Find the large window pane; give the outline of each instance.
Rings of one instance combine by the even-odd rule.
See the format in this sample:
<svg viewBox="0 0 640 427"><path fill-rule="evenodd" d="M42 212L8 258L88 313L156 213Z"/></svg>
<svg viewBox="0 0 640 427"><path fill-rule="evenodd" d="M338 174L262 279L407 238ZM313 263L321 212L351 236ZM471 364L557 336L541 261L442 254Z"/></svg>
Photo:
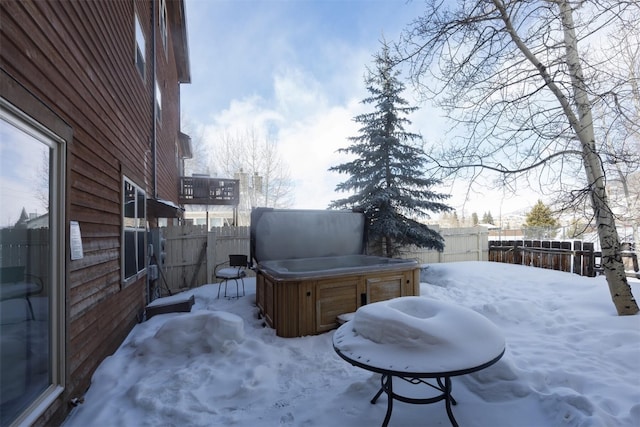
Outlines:
<svg viewBox="0 0 640 427"><path fill-rule="evenodd" d="M146 195L144 191L127 178L125 176L123 188L123 239L124 243L123 252L123 262L124 278L125 284L128 284L128 279L134 276L143 270L145 266L146 203Z"/></svg>
<svg viewBox="0 0 640 427"><path fill-rule="evenodd" d="M146 215L146 198L145 193L140 190L137 193L137 218L144 220L144 219ZM143 222L145 221L140 221Z"/></svg>
<svg viewBox="0 0 640 427"><path fill-rule="evenodd" d="M26 125L17 127L15 120L10 121L3 113L0 118L0 345L0 425L8 425L52 383L52 357L50 353L51 297L55 292L53 279L51 274L52 244L49 210L52 179L50 175L53 144L46 141Z"/></svg>
<svg viewBox="0 0 640 427"><path fill-rule="evenodd" d="M125 181L124 190L124 215L126 219L132 219L137 217L136 212L136 188L129 182ZM135 222L130 222L125 225L128 226L134 226Z"/></svg>
<svg viewBox="0 0 640 427"><path fill-rule="evenodd" d="M125 247L125 255L124 259L125 267L125 277L128 278L136 274L137 270L136 265L137 261L135 256L136 252L136 231L125 231L124 235ZM129 255L132 254L133 256Z"/></svg>
<svg viewBox="0 0 640 427"><path fill-rule="evenodd" d="M145 265L145 237L146 233L143 231L137 231L137 259L138 271L143 269Z"/></svg>

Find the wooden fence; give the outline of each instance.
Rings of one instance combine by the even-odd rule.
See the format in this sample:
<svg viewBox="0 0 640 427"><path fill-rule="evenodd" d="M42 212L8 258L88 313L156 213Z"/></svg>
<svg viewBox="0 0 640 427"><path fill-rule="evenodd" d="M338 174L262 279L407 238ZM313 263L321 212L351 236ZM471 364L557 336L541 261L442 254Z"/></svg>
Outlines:
<svg viewBox="0 0 640 427"><path fill-rule="evenodd" d="M172 292L216 282L214 275L215 266L227 260L229 254L249 254L249 227L214 227L208 233L205 226L185 225L184 226L163 228L162 233L165 240L165 261L161 269L163 274L160 280L164 280ZM407 247L402 252L402 258L415 259L421 263L433 263L476 260L480 261L488 259L488 232L483 227L471 227L473 228L443 229L438 230L445 239L445 250L441 252L413 247ZM249 275L254 275L250 270Z"/></svg>
<svg viewBox="0 0 640 427"><path fill-rule="evenodd" d="M50 250L49 237L50 233L48 228L29 229L25 228L0 229L0 266L4 268L17 266L24 267L24 271L26 275L36 276L45 283L48 283L49 267L49 255Z"/></svg>
<svg viewBox="0 0 640 427"><path fill-rule="evenodd" d="M488 261L488 232L486 228L482 227L448 228L437 229L439 227L434 226L445 240L445 246L444 251L428 250L411 246L401 250L401 258L414 259L423 264L468 261Z"/></svg>
<svg viewBox="0 0 640 427"><path fill-rule="evenodd" d="M161 266L161 278L172 291L194 287L206 282L207 231L205 226L185 225L176 227L169 227L161 229L162 239L164 239L164 262L160 262Z"/></svg>
<svg viewBox="0 0 640 427"><path fill-rule="evenodd" d="M600 270L599 253L594 252L594 243L578 241L552 241L530 240L516 240L500 241L491 240L489 244L488 261L525 265L574 273L583 276L594 277Z"/></svg>
<svg viewBox="0 0 640 427"><path fill-rule="evenodd" d="M215 282L214 271L216 266L228 260L228 254L249 254L249 227L217 227L208 232L205 225L182 225L184 226L168 227L161 230L166 255L161 267L162 274L161 278L169 288L173 292ZM248 275L254 274L249 270Z"/></svg>

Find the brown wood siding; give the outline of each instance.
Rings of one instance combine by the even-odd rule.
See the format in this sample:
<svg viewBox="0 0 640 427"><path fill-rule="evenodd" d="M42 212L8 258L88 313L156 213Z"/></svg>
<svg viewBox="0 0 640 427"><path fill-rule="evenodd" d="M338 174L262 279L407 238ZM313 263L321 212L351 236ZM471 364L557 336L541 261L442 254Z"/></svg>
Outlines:
<svg viewBox="0 0 640 427"><path fill-rule="evenodd" d="M73 128L73 142L67 145L67 202L66 223L78 220L82 232L84 259L71 261L67 255L67 373L65 394L54 403L36 425L57 425L63 420L69 409L68 400L84 393L98 364L118 347L135 323L144 306L145 277L123 288L120 277L122 185L123 172L153 197L152 143L153 119L152 17L157 19L157 11L152 12L152 3L148 0L118 1L1 1L0 6L2 21L0 28L0 66ZM177 136L179 131L179 87L170 28L165 56L159 33L156 38L158 58L156 74L162 91L162 121L157 128L157 193L160 198L178 202ZM141 77L135 64L135 42L134 11L137 12L146 41L145 76Z"/></svg>
<svg viewBox="0 0 640 427"><path fill-rule="evenodd" d="M167 19L167 34L166 55L159 29L156 37L157 61L157 69L156 74L162 94L162 119L157 125L158 151L158 182L157 197L168 200L178 200L178 185L175 179L178 174L178 136L180 129L180 88L178 82L177 67L174 54L172 36L173 32L169 26L173 24L171 19Z"/></svg>

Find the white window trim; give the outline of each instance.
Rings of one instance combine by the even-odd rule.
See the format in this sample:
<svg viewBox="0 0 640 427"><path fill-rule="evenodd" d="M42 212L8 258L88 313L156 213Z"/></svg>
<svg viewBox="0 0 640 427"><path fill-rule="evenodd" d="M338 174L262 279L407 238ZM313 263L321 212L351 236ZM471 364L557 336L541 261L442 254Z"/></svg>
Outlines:
<svg viewBox="0 0 640 427"><path fill-rule="evenodd" d="M66 142L48 129L0 97L0 118L33 137L49 147L51 151L52 160L50 164L50 189L49 212L51 231L51 267L50 336L51 354L50 367L51 371L50 384L14 421L12 425L31 425L48 409L52 402L60 396L65 388L66 356L65 348L66 336L66 308L65 304L66 296L66 260L65 201Z"/></svg>
<svg viewBox="0 0 640 427"><path fill-rule="evenodd" d="M137 272L130 277L126 277L125 260L125 231L132 231L141 232L145 233L144 237L145 245L147 240L146 235L147 230L146 223L146 205L145 208L145 217L139 220L140 222L137 226L129 227L125 225L125 205L124 201L125 193L125 186L127 183L133 186L137 191L141 191L143 193L145 202L146 204L146 191L131 179L124 175L123 174L121 187L122 195L121 201L122 205L121 217L122 221L121 240L121 282L124 288L125 287L136 281L141 277L146 274L146 262L143 262L143 266L138 266ZM138 240L135 238L136 250L136 258L138 251ZM135 197L136 208L135 210L137 213L137 197Z"/></svg>

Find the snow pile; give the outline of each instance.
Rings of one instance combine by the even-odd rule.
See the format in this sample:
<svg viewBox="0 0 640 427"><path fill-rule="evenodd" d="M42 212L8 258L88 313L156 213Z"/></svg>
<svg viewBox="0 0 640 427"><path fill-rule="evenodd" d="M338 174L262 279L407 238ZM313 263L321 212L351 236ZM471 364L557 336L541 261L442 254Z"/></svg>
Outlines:
<svg viewBox="0 0 640 427"><path fill-rule="evenodd" d="M248 296L232 300L216 299L217 285L207 285L189 292L196 296L192 312L158 315L136 326L117 352L100 365L85 396L85 403L74 410L65 427L108 426L255 426L356 427L381 425L387 407L383 397L374 405L369 402L380 386L380 376L345 363L332 348L335 330L318 336L285 339L277 337L257 316L254 280L245 279ZM505 338L507 351L498 362L484 370L453 378L453 394L458 404L452 408L459 425L475 427L638 427L640 416L640 316L617 317L604 277L586 278L567 273L494 263L471 262L430 265L424 272L420 298L439 301L474 310L490 320ZM416 405L395 402L390 427L422 425L450 426L443 403ZM420 332L415 330L421 321L436 321L441 313L430 311L422 303L412 303L388 308L385 319L411 315L414 331L399 333L412 341ZM368 335L386 343L399 338L369 330ZM640 281L632 281L635 295L640 295ZM393 359L393 350L386 350L383 357Z"/></svg>
<svg viewBox="0 0 640 427"><path fill-rule="evenodd" d="M408 297L400 299L389 300L363 306L355 314L352 326L357 335L380 344L386 344L424 351L431 347L446 344L448 340L447 332L449 328L447 324L442 321L443 307L431 304L428 299L420 297Z"/></svg>
<svg viewBox="0 0 640 427"><path fill-rule="evenodd" d="M148 338L137 347L136 356L143 356L147 354L162 354L163 357L184 355L188 357L194 357L201 354L217 351L227 354L239 343L244 340L244 323L241 317L231 313L216 311L205 311L189 315L184 315L162 325L152 338Z"/></svg>

